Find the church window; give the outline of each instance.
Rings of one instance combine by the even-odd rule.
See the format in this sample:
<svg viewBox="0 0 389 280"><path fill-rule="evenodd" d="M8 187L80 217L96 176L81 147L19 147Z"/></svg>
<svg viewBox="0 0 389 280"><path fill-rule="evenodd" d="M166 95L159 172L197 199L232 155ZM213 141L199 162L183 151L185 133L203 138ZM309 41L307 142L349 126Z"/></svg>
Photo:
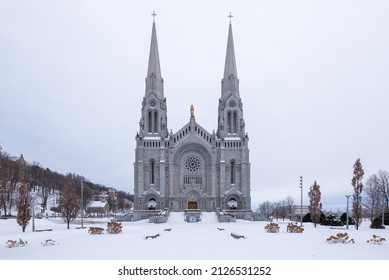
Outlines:
<svg viewBox="0 0 389 280"><path fill-rule="evenodd" d="M150 110L148 113L148 132L151 133L152 133L152 113Z"/></svg>
<svg viewBox="0 0 389 280"><path fill-rule="evenodd" d="M228 112L227 115L227 121L228 133L232 133L232 129L231 118L231 112Z"/></svg>
<svg viewBox="0 0 389 280"><path fill-rule="evenodd" d="M151 184L154 184L155 182L155 164L154 160L151 160L150 163L150 169L151 167L150 174L150 180Z"/></svg>
<svg viewBox="0 0 389 280"><path fill-rule="evenodd" d="M201 166L201 162L199 158L197 156L191 155L185 161L185 167L188 172L194 173L199 171Z"/></svg>
<svg viewBox="0 0 389 280"><path fill-rule="evenodd" d="M156 133L157 133L158 129L157 130L158 126L158 114L156 110L154 113L154 123L153 132Z"/></svg>
<svg viewBox="0 0 389 280"><path fill-rule="evenodd" d="M233 133L237 133L237 112L234 112L233 115Z"/></svg>
<svg viewBox="0 0 389 280"><path fill-rule="evenodd" d="M233 160L231 160L231 171L230 178L231 184L235 184L235 161Z"/></svg>

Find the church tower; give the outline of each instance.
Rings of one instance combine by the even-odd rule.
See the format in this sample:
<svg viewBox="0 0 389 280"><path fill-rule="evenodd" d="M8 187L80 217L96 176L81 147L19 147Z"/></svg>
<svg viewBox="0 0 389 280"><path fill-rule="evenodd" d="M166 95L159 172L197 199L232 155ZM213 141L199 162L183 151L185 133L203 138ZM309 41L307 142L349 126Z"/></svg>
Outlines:
<svg viewBox="0 0 389 280"><path fill-rule="evenodd" d="M250 195L250 169L248 143L248 136L245 132L245 122L243 116L243 105L239 91L239 81L237 71L231 19L233 15L229 14L230 20L228 32L227 47L225 61L224 74L221 83L221 98L219 99L217 136L220 142L218 153L219 172L218 177L220 181L221 208L228 208L250 209L251 200Z"/></svg>
<svg viewBox="0 0 389 280"><path fill-rule="evenodd" d="M243 117L243 105L240 97L231 20L229 25L226 57L219 101L217 132L210 133L196 121L193 104L190 108L189 120L182 128L175 132L167 130L167 110L166 99L164 95L164 82L161 74L155 20L153 20L150 49L144 96L142 101L141 116L139 123L139 131L136 136L136 144L134 168L134 210L152 210L168 208L172 211L183 211L187 209L197 209L205 211L213 211L218 208L250 211L251 207L250 188L250 169L248 143L248 137L245 131L245 123Z"/></svg>
<svg viewBox="0 0 389 280"><path fill-rule="evenodd" d="M167 122L166 99L164 96L164 82L161 73L158 48L156 29L155 21L153 21L152 30L147 76L145 81L146 85L145 95L143 99L142 108L142 116L139 125L140 125L139 132L141 136L157 136L162 138L167 136Z"/></svg>
<svg viewBox="0 0 389 280"><path fill-rule="evenodd" d="M165 188L166 179L165 172L165 162L167 150L165 146L165 140L168 135L167 124L167 108L166 99L164 96L164 82L161 73L155 20L153 20L152 29L147 75L145 81L145 94L142 102L141 117L139 123L139 131L136 136L136 145L134 169L134 199L135 209L147 209L164 208ZM152 13L154 19L156 14Z"/></svg>
<svg viewBox="0 0 389 280"><path fill-rule="evenodd" d="M219 101L218 126L218 130L217 134L219 138L235 136L245 137L245 123L243 117L242 103L239 92L239 81L237 73L234 45L232 30L232 24L230 20L228 35L226 56L225 61L224 74L221 83L221 97Z"/></svg>

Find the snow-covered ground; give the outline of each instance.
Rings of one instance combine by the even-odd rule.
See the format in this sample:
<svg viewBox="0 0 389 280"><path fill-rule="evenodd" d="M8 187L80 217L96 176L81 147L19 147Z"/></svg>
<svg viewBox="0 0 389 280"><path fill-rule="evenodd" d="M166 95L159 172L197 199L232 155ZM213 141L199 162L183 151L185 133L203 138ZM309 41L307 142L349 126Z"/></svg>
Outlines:
<svg viewBox="0 0 389 280"><path fill-rule="evenodd" d="M318 225L316 229L311 223L304 224L305 233L287 233L286 228L288 221L273 221L280 225L280 233L268 233L263 229L268 222L255 222L238 220L234 223L218 223L215 213L203 213L202 221L198 223L188 223L184 221L183 213L171 213L168 222L164 224L152 224L145 220L131 223L123 222L123 231L119 234L88 235L88 227L95 226L106 228L107 219L84 219L84 229L77 229L80 225L80 221L72 222L69 231L61 218L35 219L35 226L36 230L52 229L52 231L32 232L31 221L24 234L14 219L0 220L0 259L5 260L164 260L337 260L389 260L389 238L388 230L369 229L369 222L365 222L358 231L351 225L348 231L341 228L335 229ZM327 238L340 232L348 232L349 236L355 240L355 244L330 244L326 242ZM6 241L20 239L27 241L27 245L23 247L8 248ZM370 244L366 241L371 239L373 234L386 238L388 242L381 245ZM43 246L42 242L49 239L55 240L55 246ZM231 233L245 236L244 240L232 238ZM153 239L144 237L157 234L161 235Z"/></svg>

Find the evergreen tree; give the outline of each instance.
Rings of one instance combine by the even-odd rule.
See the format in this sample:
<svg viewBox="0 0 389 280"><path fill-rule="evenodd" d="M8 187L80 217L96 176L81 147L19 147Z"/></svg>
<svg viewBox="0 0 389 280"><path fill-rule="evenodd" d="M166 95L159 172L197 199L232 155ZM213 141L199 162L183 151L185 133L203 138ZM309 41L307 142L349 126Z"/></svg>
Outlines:
<svg viewBox="0 0 389 280"><path fill-rule="evenodd" d="M17 223L22 227L22 231L25 232L25 230L31 218L31 198L29 194L29 185L27 184L22 184L19 189L19 199L17 205L17 211L18 209L17 216Z"/></svg>
<svg viewBox="0 0 389 280"><path fill-rule="evenodd" d="M310 200L310 204L308 208L310 212L310 216L311 220L314 224L315 228L318 222L319 224L322 211L320 210L322 209L321 196L320 185L317 184L316 179L313 184L310 188L310 190L308 194Z"/></svg>
<svg viewBox="0 0 389 280"><path fill-rule="evenodd" d="M358 230L360 225L362 221L362 198L361 194L363 189L363 185L362 181L364 173L364 171L361 163L359 158L355 161L352 181L351 183L354 189L353 198L353 206L352 204L353 215L355 222L356 230Z"/></svg>

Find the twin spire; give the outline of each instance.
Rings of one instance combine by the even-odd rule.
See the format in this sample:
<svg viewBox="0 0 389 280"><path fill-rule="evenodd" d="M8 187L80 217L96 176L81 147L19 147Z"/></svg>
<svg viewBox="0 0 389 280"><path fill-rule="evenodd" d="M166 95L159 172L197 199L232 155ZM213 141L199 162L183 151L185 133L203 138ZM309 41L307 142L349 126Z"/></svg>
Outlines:
<svg viewBox="0 0 389 280"><path fill-rule="evenodd" d="M153 93L162 100L164 96L163 91L163 80L161 74L158 47L156 29L155 22L153 19L152 32L150 48L149 61L146 80L146 97ZM152 16L156 16L155 12L153 12Z"/></svg>
<svg viewBox="0 0 389 280"><path fill-rule="evenodd" d="M230 20L229 28L225 63L224 73L222 81L222 99L226 99L232 94L239 98L239 81L237 75L237 71L235 55L234 44L232 30L232 25ZM230 18L232 17L230 13Z"/></svg>
<svg viewBox="0 0 389 280"><path fill-rule="evenodd" d="M146 80L146 97L154 93L157 98L162 99L164 98L163 87L163 79L161 75L158 47L155 20L156 15L154 11L152 15L154 18L152 28L152 32L150 48L149 61ZM225 63L224 73L222 81L222 99L226 99L232 94L239 98L239 81L237 75L237 71L235 55L231 20L232 16L230 12L229 18L230 19L228 35L226 56Z"/></svg>

